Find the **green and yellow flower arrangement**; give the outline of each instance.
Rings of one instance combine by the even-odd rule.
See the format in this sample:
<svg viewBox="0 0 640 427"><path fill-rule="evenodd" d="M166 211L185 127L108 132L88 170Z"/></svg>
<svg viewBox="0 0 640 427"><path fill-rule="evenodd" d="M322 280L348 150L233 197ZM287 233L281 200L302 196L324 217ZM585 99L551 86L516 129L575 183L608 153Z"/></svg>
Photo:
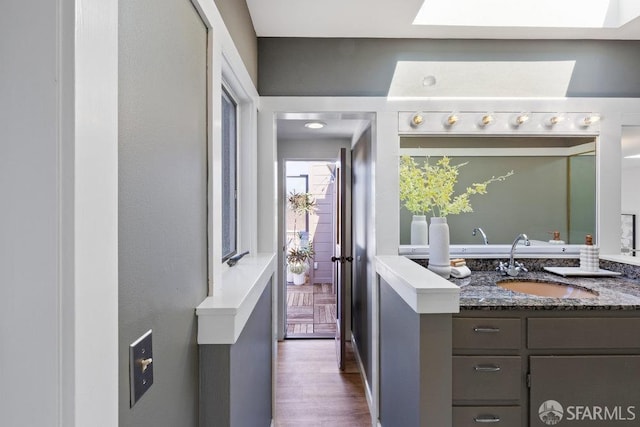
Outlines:
<svg viewBox="0 0 640 427"><path fill-rule="evenodd" d="M414 215L425 215L431 211L433 217L441 217L473 211L470 201L470 196L480 194L486 194L488 185L494 182L504 181L514 173L513 169L502 176L494 176L480 183L474 183L461 194L454 195L454 187L458 180L459 170L469 162L452 165L450 159L445 156L438 160L435 165L429 163L429 157L421 168L411 156L405 155L400 158L400 198L404 203L405 207Z"/></svg>

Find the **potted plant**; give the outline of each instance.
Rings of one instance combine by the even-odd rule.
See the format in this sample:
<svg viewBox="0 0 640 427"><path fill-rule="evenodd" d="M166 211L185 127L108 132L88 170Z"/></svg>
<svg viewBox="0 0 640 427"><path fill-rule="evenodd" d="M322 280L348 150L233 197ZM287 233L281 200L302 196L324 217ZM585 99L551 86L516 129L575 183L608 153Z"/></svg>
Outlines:
<svg viewBox="0 0 640 427"><path fill-rule="evenodd" d="M292 273L293 277L293 283L296 285L301 285L305 283L306 279L306 274L309 269L309 262L313 259L314 253L312 242L309 242L307 246L289 249L287 256L288 271Z"/></svg>
<svg viewBox="0 0 640 427"><path fill-rule="evenodd" d="M314 212L316 204L313 196L309 193L300 193L293 191L287 196L288 207L294 213L293 222L293 237L286 243L289 250L287 254L287 281L299 285L303 284L306 280L306 274L309 269L309 263L314 254L312 242L309 241L306 233L297 231L297 222L300 217Z"/></svg>
<svg viewBox="0 0 640 427"><path fill-rule="evenodd" d="M446 277L449 277L449 231L446 219L447 215L473 212L469 196L486 194L488 184L495 182L502 181L514 174L513 170L501 176L494 176L480 183L474 183L462 193L454 195L459 173L459 169L468 164L468 162L452 165L449 158L445 156L438 160L435 165L429 163L429 158L421 168L411 156L402 156L400 162L400 198L404 203L405 207L419 220L424 219L424 223L417 227L412 221L412 244L426 244L427 237L426 226L426 215L429 211L433 214L428 233L431 237L429 256L429 268ZM421 237L414 237L413 233L421 232Z"/></svg>
<svg viewBox="0 0 640 427"><path fill-rule="evenodd" d="M315 209L316 204L315 201L310 193L299 193L294 190L289 194L287 199L289 207L296 215L301 215L309 213L312 213Z"/></svg>

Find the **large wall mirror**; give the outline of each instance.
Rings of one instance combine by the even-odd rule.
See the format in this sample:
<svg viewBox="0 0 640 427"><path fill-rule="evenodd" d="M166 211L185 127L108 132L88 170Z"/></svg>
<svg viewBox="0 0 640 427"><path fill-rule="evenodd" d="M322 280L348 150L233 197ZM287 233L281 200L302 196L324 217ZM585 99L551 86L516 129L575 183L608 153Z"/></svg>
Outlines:
<svg viewBox="0 0 640 427"><path fill-rule="evenodd" d="M501 176L512 170L514 174L503 181L489 184L487 194L471 196L470 200L473 212L446 216L450 229L450 240L453 245L481 245L485 243L480 233L473 234L474 228L482 228L490 244L510 244L519 233L526 233L534 245L551 245L554 238L553 232L559 232L559 238L567 244L584 244L586 233L596 237L596 138L592 136L525 137L519 136L402 136L400 140L400 155L410 155L419 165L426 161L433 165L443 156L447 156L452 164L468 163L460 169L455 195L473 183L482 182L493 176ZM400 245L409 245L412 215L401 201L400 224Z"/></svg>

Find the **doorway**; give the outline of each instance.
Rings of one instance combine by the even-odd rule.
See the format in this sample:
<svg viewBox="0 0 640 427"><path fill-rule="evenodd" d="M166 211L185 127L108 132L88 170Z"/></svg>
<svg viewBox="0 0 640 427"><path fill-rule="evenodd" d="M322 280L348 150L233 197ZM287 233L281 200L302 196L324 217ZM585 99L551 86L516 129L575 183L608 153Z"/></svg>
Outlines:
<svg viewBox="0 0 640 427"><path fill-rule="evenodd" d="M294 337L287 330L287 245L286 234L287 196L286 179L287 175L298 176L308 174L304 172L287 172L286 165L288 161L313 162L320 162L327 171L326 163L336 163L343 148L349 153L354 145L361 140L371 140L372 134L371 130L374 117L373 113L313 113L275 113L275 120L277 163L277 194L278 200L277 233L279 274L277 288L277 316L276 323L278 340ZM351 271L344 274L347 284L345 288L344 305L345 313L340 320L344 319L345 325L339 336L349 341L352 334L351 328L352 302ZM351 258L352 248L350 243L345 242L345 256ZM311 268L308 280L317 280L318 271ZM350 191L351 170L349 165L347 174L349 183L344 180ZM351 224L348 228L349 242L351 241ZM341 269L336 267L341 261L333 265L334 272ZM314 262L322 262L318 253ZM311 191L313 183L309 179L308 184ZM334 278L333 287L337 288ZM329 332L323 336L330 337ZM363 278L362 284L368 278ZM310 338L314 336L302 336ZM313 124L322 125L317 127ZM317 244L314 249L318 249Z"/></svg>
<svg viewBox="0 0 640 427"><path fill-rule="evenodd" d="M286 266L285 313L286 321L285 338L334 338L336 330L336 319L337 297L333 274L334 267L331 260L336 242L333 231L335 227L335 161L303 160L291 160L285 162L285 228Z"/></svg>

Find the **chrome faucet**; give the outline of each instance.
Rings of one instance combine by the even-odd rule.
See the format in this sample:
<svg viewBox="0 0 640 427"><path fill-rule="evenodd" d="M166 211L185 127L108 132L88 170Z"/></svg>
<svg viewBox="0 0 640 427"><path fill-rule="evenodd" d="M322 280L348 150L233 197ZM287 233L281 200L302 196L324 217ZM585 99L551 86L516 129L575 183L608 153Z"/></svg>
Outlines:
<svg viewBox="0 0 640 427"><path fill-rule="evenodd" d="M510 253L510 257L508 265L502 262L500 262L499 266L495 269L504 275L517 276L521 271L525 272L529 272L528 271L523 264L514 260L514 254L517 244L520 240L524 241L525 246L530 246L530 241L526 234L519 234L513 242Z"/></svg>
<svg viewBox="0 0 640 427"><path fill-rule="evenodd" d="M481 234L483 240L483 244L485 245L489 245L488 240L486 235L482 228L478 227L476 228L474 228L472 234L474 236L476 236L478 232Z"/></svg>

